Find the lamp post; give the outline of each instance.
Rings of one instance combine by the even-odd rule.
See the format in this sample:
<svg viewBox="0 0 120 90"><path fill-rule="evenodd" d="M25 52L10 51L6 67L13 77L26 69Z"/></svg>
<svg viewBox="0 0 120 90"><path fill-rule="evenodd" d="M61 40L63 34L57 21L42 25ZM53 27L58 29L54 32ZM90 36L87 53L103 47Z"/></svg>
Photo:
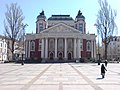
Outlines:
<svg viewBox="0 0 120 90"><path fill-rule="evenodd" d="M24 50L25 46L24 48L25 42L24 44L25 40L24 41L25 33L25 29L27 25L28 27L28 24L24 24L26 25L22 24L23 27L22 30L23 39L22 37L23 47L21 55L21 60L22 58L21 62L22 60L21 65L24 65L24 59L25 57L24 58L25 52L25 48Z"/></svg>
<svg viewBox="0 0 120 90"><path fill-rule="evenodd" d="M100 55L99 44L99 34L98 37L98 64L99 66L101 61L100 60Z"/></svg>

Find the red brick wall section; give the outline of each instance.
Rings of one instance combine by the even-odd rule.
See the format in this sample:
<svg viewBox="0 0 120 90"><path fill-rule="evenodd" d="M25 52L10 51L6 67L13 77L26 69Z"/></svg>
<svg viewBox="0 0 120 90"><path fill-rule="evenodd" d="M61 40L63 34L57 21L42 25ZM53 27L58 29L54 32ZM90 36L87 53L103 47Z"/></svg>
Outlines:
<svg viewBox="0 0 120 90"><path fill-rule="evenodd" d="M35 51L31 51L30 53L30 57L36 59L42 58L41 57L41 51L39 51L39 39L36 39L35 42Z"/></svg>
<svg viewBox="0 0 120 90"><path fill-rule="evenodd" d="M81 58L85 58L86 56L86 41L87 43L86 39L83 39L83 51L81 51Z"/></svg>
<svg viewBox="0 0 120 90"><path fill-rule="evenodd" d="M37 52L39 48L39 39L36 39L35 42L35 52Z"/></svg>
<svg viewBox="0 0 120 90"><path fill-rule="evenodd" d="M86 52L86 57L89 58L91 57L91 52L89 51Z"/></svg>
<svg viewBox="0 0 120 90"><path fill-rule="evenodd" d="M81 57L84 58L90 58L91 56L91 52L89 51L87 51L87 47L86 43L87 45L87 40L85 39L83 39L83 51L81 51Z"/></svg>

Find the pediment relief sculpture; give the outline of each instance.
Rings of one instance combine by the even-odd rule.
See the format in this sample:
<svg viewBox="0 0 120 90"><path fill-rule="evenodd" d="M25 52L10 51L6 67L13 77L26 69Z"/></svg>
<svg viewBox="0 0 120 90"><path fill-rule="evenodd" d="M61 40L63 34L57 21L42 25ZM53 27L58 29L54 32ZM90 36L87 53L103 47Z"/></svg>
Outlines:
<svg viewBox="0 0 120 90"><path fill-rule="evenodd" d="M80 32L73 29L71 27L63 26L65 25L60 25L58 26L57 26L47 30L47 31L44 32L47 33L77 33Z"/></svg>

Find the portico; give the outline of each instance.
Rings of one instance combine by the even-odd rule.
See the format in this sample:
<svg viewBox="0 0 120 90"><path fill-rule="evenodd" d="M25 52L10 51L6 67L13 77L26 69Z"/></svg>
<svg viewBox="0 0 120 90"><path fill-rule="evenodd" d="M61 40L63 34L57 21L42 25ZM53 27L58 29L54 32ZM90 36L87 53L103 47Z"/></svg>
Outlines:
<svg viewBox="0 0 120 90"><path fill-rule="evenodd" d="M43 45L41 52L41 54L42 52L41 57L46 59L50 59L50 56L51 52L53 55L51 58L56 59L61 59L59 58L66 60L66 59L70 59L81 58L81 51L80 48L81 50L80 45L80 37L79 39L75 38L53 38L55 39L52 38L54 40L53 44L55 44L53 47L53 51L47 46L49 45L50 46L49 40L50 42L51 38L47 38L42 38L42 47ZM58 43L59 39L63 40L63 46L60 47L62 49L58 50L59 49L59 43L60 45L59 41ZM68 50L68 40L71 40L73 45L71 45L72 47L71 46ZM44 47L45 45L45 49ZM61 58L60 56L61 54Z"/></svg>

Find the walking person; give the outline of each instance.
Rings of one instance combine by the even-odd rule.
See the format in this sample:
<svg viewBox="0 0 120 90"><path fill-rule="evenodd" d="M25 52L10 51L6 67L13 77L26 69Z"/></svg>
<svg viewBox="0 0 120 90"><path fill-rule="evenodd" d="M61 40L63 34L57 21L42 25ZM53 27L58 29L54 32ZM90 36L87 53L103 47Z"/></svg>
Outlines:
<svg viewBox="0 0 120 90"><path fill-rule="evenodd" d="M109 61L105 60L105 66L107 67L108 62Z"/></svg>
<svg viewBox="0 0 120 90"><path fill-rule="evenodd" d="M101 66L101 74L103 79L105 76L105 71L107 71L103 63Z"/></svg>

